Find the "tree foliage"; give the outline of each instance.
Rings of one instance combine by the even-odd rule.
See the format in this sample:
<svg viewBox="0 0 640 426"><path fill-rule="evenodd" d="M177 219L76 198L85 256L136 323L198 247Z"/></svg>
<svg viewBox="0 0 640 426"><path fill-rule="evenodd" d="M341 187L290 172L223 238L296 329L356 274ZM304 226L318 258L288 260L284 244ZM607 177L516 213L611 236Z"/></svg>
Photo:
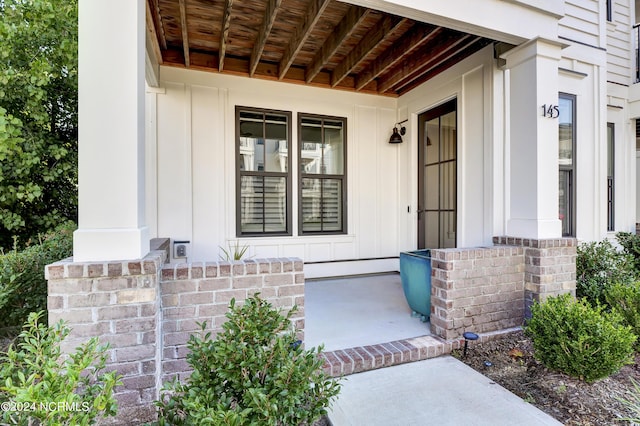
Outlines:
<svg viewBox="0 0 640 426"><path fill-rule="evenodd" d="M77 212L77 0L0 0L0 247L11 248L14 236L18 236L18 242L23 244L38 234L51 229L67 219L76 220Z"/></svg>

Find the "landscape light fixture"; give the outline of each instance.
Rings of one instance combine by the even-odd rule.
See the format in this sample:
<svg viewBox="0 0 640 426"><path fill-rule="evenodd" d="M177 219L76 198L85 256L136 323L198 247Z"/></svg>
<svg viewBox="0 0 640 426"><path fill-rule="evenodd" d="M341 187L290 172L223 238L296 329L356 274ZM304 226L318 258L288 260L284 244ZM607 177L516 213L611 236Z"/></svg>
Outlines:
<svg viewBox="0 0 640 426"><path fill-rule="evenodd" d="M394 125L393 132L389 140L389 143L392 144L402 143L403 141L401 135L405 135L406 131L406 126L401 126L398 130L398 126L408 121L408 119L404 119L406 120L399 122Z"/></svg>

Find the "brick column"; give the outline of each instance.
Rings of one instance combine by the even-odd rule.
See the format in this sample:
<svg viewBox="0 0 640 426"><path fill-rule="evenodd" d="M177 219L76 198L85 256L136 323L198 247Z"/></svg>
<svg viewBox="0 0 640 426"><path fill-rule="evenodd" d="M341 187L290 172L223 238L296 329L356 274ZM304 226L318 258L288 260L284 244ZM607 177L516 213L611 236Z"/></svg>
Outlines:
<svg viewBox="0 0 640 426"><path fill-rule="evenodd" d="M573 238L535 239L504 237L494 237L493 241L495 245L524 247L525 265L525 318L531 318L531 307L534 302L541 302L550 296L555 296L566 293L570 293L575 297L576 283L576 262L577 240Z"/></svg>
<svg viewBox="0 0 640 426"><path fill-rule="evenodd" d="M111 344L106 370L117 370L123 377L123 386L117 387L115 396L119 405L117 418L108 420L109 424L141 424L155 419L155 408L152 403L158 397L160 381L161 342L160 321L159 273L166 253L162 251L154 251L141 260L79 263L68 259L47 266L45 273L48 283L48 307L50 325L64 319L71 328L71 333L63 343L63 350L68 353L73 351L78 345L95 336L99 337L101 343Z"/></svg>
<svg viewBox="0 0 640 426"><path fill-rule="evenodd" d="M521 326L523 322L524 302L523 298L524 282L524 253L521 247L482 247L484 248L442 249L432 250L431 312L430 323L432 333L446 340L459 339L465 331L485 333Z"/></svg>

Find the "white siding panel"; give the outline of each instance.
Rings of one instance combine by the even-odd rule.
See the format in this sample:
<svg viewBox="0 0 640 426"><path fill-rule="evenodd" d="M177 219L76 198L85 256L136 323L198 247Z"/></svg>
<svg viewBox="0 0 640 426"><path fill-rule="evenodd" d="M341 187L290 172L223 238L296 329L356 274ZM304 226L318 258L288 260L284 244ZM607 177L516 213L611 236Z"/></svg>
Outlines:
<svg viewBox="0 0 640 426"><path fill-rule="evenodd" d="M354 127L355 139L362 142L353 148L357 155L356 163L350 161L355 179L355 189L354 198L357 193L357 209L355 213L356 221L352 226L357 226L356 231L360 237L358 241L360 258L371 258L376 256L378 243L376 229L380 212L378 210L379 205L377 186L378 181L377 176L378 152L375 141L377 141L376 108L357 106Z"/></svg>
<svg viewBox="0 0 640 426"><path fill-rule="evenodd" d="M191 240L191 198L191 159L189 155L191 148L190 130L187 126L190 103L187 88L184 84L176 83L165 83L166 93L158 96L158 145L157 149L158 161L158 235L162 237L169 237L173 239L186 240Z"/></svg>
<svg viewBox="0 0 640 426"><path fill-rule="evenodd" d="M567 0L565 3L565 16L559 20L559 35L567 39L593 46L600 46L600 28L599 9L598 2L594 0L577 0L571 1Z"/></svg>
<svg viewBox="0 0 640 426"><path fill-rule="evenodd" d="M378 207L377 223L375 232L378 236L378 245L376 257L385 256L397 256L399 252L397 226L399 217L399 208L398 174L398 154L401 146L389 144L385 139L376 143L376 150L380 152L377 157L376 176L376 184ZM392 131L384 123L397 117L394 110L379 110L379 114L386 119L376 121L376 133L385 135Z"/></svg>
<svg viewBox="0 0 640 426"><path fill-rule="evenodd" d="M192 249L199 253L208 253L210 259L217 259L219 249L218 246L224 235L224 215L217 207L218 201L224 197L224 157L222 153L226 150L221 137L218 104L218 89L192 85L191 108L192 119L188 122L193 125L192 129L193 199L193 234Z"/></svg>
<svg viewBox="0 0 640 426"><path fill-rule="evenodd" d="M630 5L629 0L619 0L613 2L612 9L613 14L611 23L607 23L607 80L613 82L625 85L631 83L632 69L632 60L635 56L631 42L631 38L628 31L632 23Z"/></svg>

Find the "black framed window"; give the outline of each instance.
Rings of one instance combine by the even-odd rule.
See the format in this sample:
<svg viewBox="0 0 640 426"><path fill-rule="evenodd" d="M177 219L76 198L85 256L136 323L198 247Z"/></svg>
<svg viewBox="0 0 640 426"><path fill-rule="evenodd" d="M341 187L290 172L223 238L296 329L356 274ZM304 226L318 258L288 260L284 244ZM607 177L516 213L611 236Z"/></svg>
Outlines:
<svg viewBox="0 0 640 426"><path fill-rule="evenodd" d="M615 231L615 222L614 218L615 210L614 198L615 188L615 131L614 123L607 123L607 231Z"/></svg>
<svg viewBox="0 0 640 426"><path fill-rule="evenodd" d="M289 155L291 136L291 112L266 110L237 106L236 111L236 225L238 236L291 235L291 159Z"/></svg>
<svg viewBox="0 0 640 426"><path fill-rule="evenodd" d="M301 235L308 234L339 234L347 232L346 173L346 118L302 114L298 114L299 155L298 159L300 169L299 180L299 231Z"/></svg>
<svg viewBox="0 0 640 426"><path fill-rule="evenodd" d="M575 217L576 191L575 187L576 165L576 99L575 95L561 93L559 96L559 217L562 223L562 236L575 236Z"/></svg>

